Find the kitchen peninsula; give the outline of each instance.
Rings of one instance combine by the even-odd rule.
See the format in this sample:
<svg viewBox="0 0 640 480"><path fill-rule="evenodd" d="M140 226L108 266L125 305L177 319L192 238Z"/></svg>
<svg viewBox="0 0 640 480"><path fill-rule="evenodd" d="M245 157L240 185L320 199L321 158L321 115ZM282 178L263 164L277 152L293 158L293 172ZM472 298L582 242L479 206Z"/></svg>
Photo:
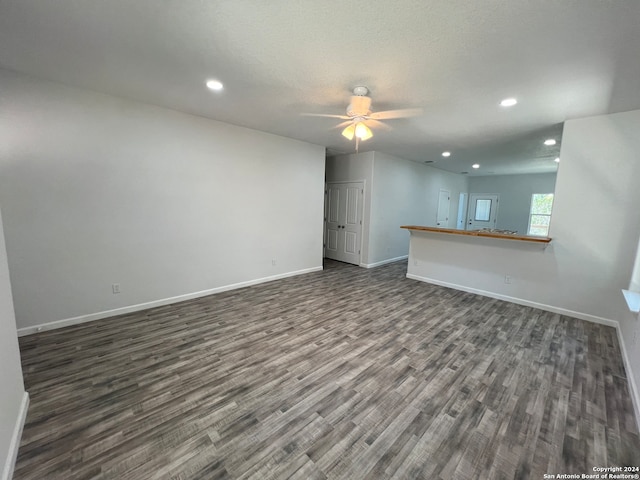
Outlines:
<svg viewBox="0 0 640 480"><path fill-rule="evenodd" d="M551 238L520 235L514 232L494 230L458 230L423 226L407 225L400 227L410 232L410 239L407 278L444 286L464 291L532 306L541 305L525 299L545 289L545 279L554 276L557 268Z"/></svg>

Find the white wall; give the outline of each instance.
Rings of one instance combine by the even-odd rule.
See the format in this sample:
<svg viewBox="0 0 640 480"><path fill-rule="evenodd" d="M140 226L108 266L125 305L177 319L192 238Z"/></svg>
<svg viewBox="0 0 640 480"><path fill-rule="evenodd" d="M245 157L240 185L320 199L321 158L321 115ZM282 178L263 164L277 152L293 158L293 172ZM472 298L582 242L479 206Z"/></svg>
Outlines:
<svg viewBox="0 0 640 480"><path fill-rule="evenodd" d="M385 260L408 255L408 246L407 231L400 229L400 225L413 225L436 226L439 190L444 189L450 191L450 228L455 228L460 192L465 192L467 188L467 177L375 151L372 195L370 244L368 263L375 264Z"/></svg>
<svg viewBox="0 0 640 480"><path fill-rule="evenodd" d="M636 385L640 383L640 320L628 311L621 292L629 283L640 231L640 189L638 183L640 176L640 110L622 113L567 121L564 127L560 166L556 182L555 201L550 233L553 240L546 250L536 245L518 245L513 241L472 238L455 238L434 234L415 236L416 242L412 241L409 271L410 276L529 304L587 319L612 323L619 322L621 335L629 366L635 366L630 376ZM504 284L505 273L512 277L512 284ZM639 399L636 388L635 399Z"/></svg>
<svg viewBox="0 0 640 480"><path fill-rule="evenodd" d="M24 389L20 359L9 275L1 217L0 215L0 479L9 479L17 451L21 426L24 419L26 395Z"/></svg>
<svg viewBox="0 0 640 480"><path fill-rule="evenodd" d="M497 175L469 177L469 194L487 194L496 193L500 194L496 228L516 231L523 235L527 234L532 193L553 193L555 188L556 173L548 173L546 174L509 175Z"/></svg>
<svg viewBox="0 0 640 480"><path fill-rule="evenodd" d="M47 82L0 70L0 198L5 214L5 231L18 328L100 313L223 287L322 268L324 148L322 147L156 107ZM121 294L112 294L113 283L120 283Z"/></svg>

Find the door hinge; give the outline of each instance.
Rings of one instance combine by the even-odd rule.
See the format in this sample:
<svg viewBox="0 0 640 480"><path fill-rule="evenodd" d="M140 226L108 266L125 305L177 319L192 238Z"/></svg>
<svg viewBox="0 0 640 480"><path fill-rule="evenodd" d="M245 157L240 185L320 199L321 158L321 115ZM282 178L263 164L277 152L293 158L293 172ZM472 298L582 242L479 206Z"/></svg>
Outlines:
<svg viewBox="0 0 640 480"><path fill-rule="evenodd" d="M361 193L362 194L364 194L364 190L362 188Z"/></svg>
<svg viewBox="0 0 640 480"><path fill-rule="evenodd" d="M359 250L358 254L360 254L362 252Z"/></svg>

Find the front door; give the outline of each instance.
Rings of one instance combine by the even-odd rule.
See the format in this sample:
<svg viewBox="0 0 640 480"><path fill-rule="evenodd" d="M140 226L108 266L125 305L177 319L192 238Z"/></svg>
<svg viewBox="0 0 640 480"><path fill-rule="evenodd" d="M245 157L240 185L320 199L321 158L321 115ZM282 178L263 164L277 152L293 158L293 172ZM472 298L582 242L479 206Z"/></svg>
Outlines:
<svg viewBox="0 0 640 480"><path fill-rule="evenodd" d="M347 183L327 183L326 234L325 257L352 264L359 265L361 258L361 248L362 222L364 198L364 182L351 182Z"/></svg>
<svg viewBox="0 0 640 480"><path fill-rule="evenodd" d="M469 212L467 230L492 229L496 228L499 197L497 194L471 194L470 197L468 210Z"/></svg>

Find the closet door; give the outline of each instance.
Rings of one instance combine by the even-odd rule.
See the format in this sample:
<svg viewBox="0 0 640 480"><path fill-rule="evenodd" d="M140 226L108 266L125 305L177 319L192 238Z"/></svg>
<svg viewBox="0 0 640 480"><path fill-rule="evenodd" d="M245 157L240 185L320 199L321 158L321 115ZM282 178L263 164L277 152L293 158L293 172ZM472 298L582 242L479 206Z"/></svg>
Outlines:
<svg viewBox="0 0 640 480"><path fill-rule="evenodd" d="M353 264L359 265L361 256L362 221L364 192L364 186L362 182L355 182L343 183L327 183L326 237L325 256L328 258Z"/></svg>

